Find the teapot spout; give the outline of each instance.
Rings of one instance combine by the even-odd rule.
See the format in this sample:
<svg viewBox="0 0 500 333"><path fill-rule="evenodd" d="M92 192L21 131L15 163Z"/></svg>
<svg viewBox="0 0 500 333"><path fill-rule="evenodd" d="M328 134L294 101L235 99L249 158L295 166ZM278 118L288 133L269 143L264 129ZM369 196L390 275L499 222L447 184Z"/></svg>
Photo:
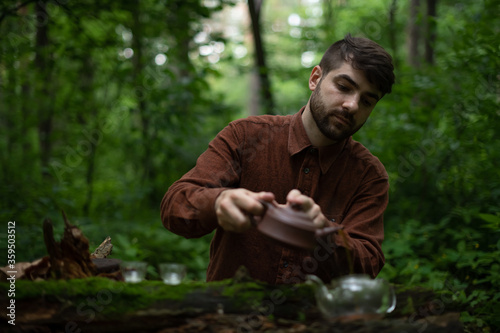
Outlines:
<svg viewBox="0 0 500 333"><path fill-rule="evenodd" d="M324 295L328 295L329 293L327 288L321 279L315 275L306 275L306 283L311 284L315 287L316 291Z"/></svg>
<svg viewBox="0 0 500 333"><path fill-rule="evenodd" d="M306 275L306 283L314 285L315 292L315 296L317 305L321 312L325 314L329 314L332 310L330 305L333 298L327 287L320 278L314 275Z"/></svg>
<svg viewBox="0 0 500 333"><path fill-rule="evenodd" d="M318 286L324 286L324 284L322 280L315 275L306 275L306 281L310 283L308 284L312 284Z"/></svg>

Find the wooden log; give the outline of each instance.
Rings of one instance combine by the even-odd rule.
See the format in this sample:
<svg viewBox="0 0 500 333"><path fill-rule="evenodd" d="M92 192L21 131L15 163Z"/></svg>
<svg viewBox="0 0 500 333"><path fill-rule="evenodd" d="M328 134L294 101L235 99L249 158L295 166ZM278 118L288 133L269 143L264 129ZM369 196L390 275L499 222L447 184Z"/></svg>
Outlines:
<svg viewBox="0 0 500 333"><path fill-rule="evenodd" d="M426 318L417 318L409 314L400 314L377 320L336 321L324 319L318 311L312 287L305 284L294 286L273 286L254 281L238 282L231 280L207 283L201 282L188 282L175 286L166 285L160 281L145 281L135 284L121 282L103 278L88 278L84 279L35 281L22 280L17 282L16 301L16 327L6 324L5 312L0 314L0 332L40 331L63 332L184 332L210 332L214 331L245 332L279 331L284 332L356 332L362 333L405 332L409 333L424 332L455 333L463 331L456 312L449 311ZM417 308L424 305L417 303L423 290L417 290L414 296L408 288L404 295L415 300L413 306ZM5 305L8 284L2 283L0 287L0 303ZM397 306L404 309L408 304L401 303Z"/></svg>
<svg viewBox="0 0 500 333"><path fill-rule="evenodd" d="M435 309L439 296L429 289L397 287L397 306L395 311L385 318L374 320L329 320L322 317L317 308L312 287L306 284L291 286L272 286L252 280L245 269L239 269L233 279L217 282L190 282L175 286L166 285L160 281L146 281L136 284L122 282L118 260L106 258L92 258L89 251L88 241L80 230L70 224L63 211L65 230L60 243L54 240L52 223L47 219L44 223L44 239L49 255L25 267L22 275L29 280L16 280L15 312L15 326L8 323L11 319L6 312L0 312L0 332L84 332L102 333L119 332L256 332L269 331L292 332L321 332L382 333L386 332L431 333L463 332L456 307L449 303L442 309ZM0 304L7 304L11 301L7 298L10 283L0 283ZM109 243L105 240L102 253L109 249ZM109 278L93 277L98 274Z"/></svg>

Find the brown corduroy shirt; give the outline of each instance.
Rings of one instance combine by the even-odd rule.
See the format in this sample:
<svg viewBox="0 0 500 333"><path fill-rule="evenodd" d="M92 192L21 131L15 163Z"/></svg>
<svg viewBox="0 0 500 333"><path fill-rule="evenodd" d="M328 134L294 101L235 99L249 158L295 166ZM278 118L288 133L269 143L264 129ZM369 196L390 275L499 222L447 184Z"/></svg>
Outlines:
<svg viewBox="0 0 500 333"><path fill-rule="evenodd" d="M383 214L388 202L388 176L381 162L362 145L351 138L327 147L313 147L308 138L301 119L302 110L294 115L284 116L258 116L234 121L221 131L198 160L196 166L170 187L163 199L161 206L161 215L164 226L169 230L187 238L201 237L216 229L210 248L210 261L207 271L207 281L219 280L232 277L240 266L245 265L253 278L273 284L303 282L306 274L315 274L328 283L332 278L352 273L361 273L375 277L386 262L380 246L384 238ZM304 194L313 198L333 226L344 225L345 236L335 234L318 240L318 246L312 251L294 249L273 241L253 228L243 233L226 232L218 226L214 207L217 196L223 191L230 188L245 188L254 192L267 191L274 193L278 203L285 203L288 192L293 189L298 189Z"/></svg>

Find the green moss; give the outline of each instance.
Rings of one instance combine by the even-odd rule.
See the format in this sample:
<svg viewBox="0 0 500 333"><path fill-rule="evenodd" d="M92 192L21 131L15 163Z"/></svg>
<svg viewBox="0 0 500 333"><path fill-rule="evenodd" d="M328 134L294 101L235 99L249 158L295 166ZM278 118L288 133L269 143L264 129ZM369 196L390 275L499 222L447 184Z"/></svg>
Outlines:
<svg viewBox="0 0 500 333"><path fill-rule="evenodd" d="M182 302L189 294L206 292L210 295L220 296L227 299L237 309L241 308L258 307L264 300L270 300L275 289L281 291L280 297L289 300L312 296L312 291L309 286L303 285L293 287L287 286L272 286L262 283L253 281L245 282L236 282L231 279L214 282L187 282L174 286L169 286L160 281L145 281L135 284L116 281L104 278L95 277L84 279L33 281L21 280L16 281L16 302L28 301L32 300L48 303L63 303L67 306L75 308L84 313L93 309L102 315L110 316L121 315L141 310L146 310L155 303L162 304L166 302ZM6 295L10 284L0 283L0 295Z"/></svg>
<svg viewBox="0 0 500 333"><path fill-rule="evenodd" d="M251 305L257 305L263 300L266 295L264 285L254 282L245 282L247 283L230 284L226 285L222 291L222 295L228 297L233 298L235 306L239 307L246 304ZM229 280L226 281L230 282Z"/></svg>
<svg viewBox="0 0 500 333"><path fill-rule="evenodd" d="M102 307L102 314L121 313L143 309L156 302L165 300L180 301L188 294L197 290L204 290L211 286L204 282L188 282L173 286L167 285L160 281L145 281L134 284L116 281L104 278L95 277L84 279L58 280L34 281L20 280L16 281L15 298L17 302L34 299L42 300L48 302L58 302L63 301L68 304L72 304L77 307L84 308L86 304L97 304L98 309ZM0 286L0 294L6 295L10 285L3 282ZM216 283L215 286L222 286L224 283Z"/></svg>

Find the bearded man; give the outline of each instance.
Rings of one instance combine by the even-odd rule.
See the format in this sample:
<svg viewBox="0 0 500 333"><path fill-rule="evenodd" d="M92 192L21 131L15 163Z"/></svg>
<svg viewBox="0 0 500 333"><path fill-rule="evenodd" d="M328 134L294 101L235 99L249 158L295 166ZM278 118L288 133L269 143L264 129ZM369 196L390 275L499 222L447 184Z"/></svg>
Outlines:
<svg viewBox="0 0 500 333"><path fill-rule="evenodd" d="M331 45L309 77L309 88L312 93L306 105L294 115L278 116L267 115L250 117L232 122L218 134L198 160L196 166L170 187L164 197L161 206L161 215L164 226L170 231L188 238L199 237L215 231L210 248L210 260L207 272L207 282L232 277L240 266L246 266L252 278L273 284L287 284L304 282L306 274L315 274L327 283L334 278L351 273L366 274L375 277L383 267L385 260L381 247L384 238L383 217L388 201L388 175L382 163L361 144L351 137L362 127L381 98L391 91L394 80L392 58L380 45L368 39L348 36ZM317 228L343 226L343 232L330 235L318 240L318 246L312 251L288 246L280 242L274 242L252 227L252 216L262 215L265 209L263 201L292 206L306 214Z"/></svg>

